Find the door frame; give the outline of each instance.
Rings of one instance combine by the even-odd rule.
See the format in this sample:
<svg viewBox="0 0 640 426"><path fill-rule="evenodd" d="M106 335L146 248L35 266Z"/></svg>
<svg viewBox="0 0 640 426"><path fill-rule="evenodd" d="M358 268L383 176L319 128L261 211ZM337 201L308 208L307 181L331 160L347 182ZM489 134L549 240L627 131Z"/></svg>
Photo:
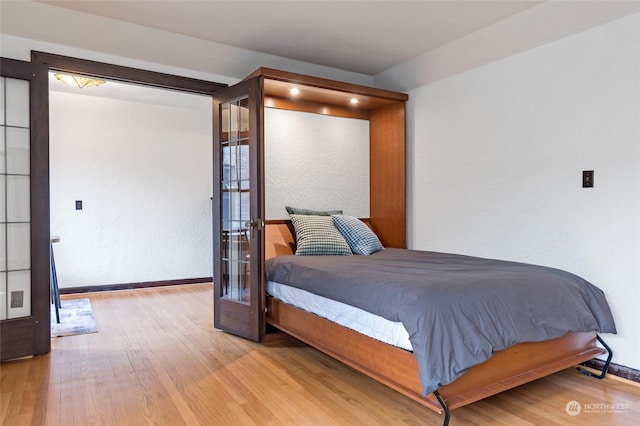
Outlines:
<svg viewBox="0 0 640 426"><path fill-rule="evenodd" d="M41 355L51 351L50 316L50 205L49 152L49 72L54 71L79 74L111 80L210 96L216 91L229 85L220 83L129 67L37 51L31 51L32 82L30 99L31 103L30 115L32 124L31 135L31 209L32 213L31 232L32 315L35 319L33 338L33 355ZM3 58L3 67L6 61L16 61Z"/></svg>

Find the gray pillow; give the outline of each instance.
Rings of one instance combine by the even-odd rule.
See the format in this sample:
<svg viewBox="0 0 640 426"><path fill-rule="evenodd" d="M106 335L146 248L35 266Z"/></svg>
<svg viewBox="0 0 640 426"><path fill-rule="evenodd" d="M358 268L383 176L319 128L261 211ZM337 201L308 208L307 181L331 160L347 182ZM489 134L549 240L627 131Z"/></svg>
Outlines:
<svg viewBox="0 0 640 426"><path fill-rule="evenodd" d="M298 208L286 206L285 208L289 214L307 215L324 216L330 216L333 214L343 214L343 210L331 210L325 211L305 209Z"/></svg>
<svg viewBox="0 0 640 426"><path fill-rule="evenodd" d="M291 219L293 225L297 236L297 244L296 255L352 255L351 249L342 235L335 226L331 216L302 215L292 214Z"/></svg>

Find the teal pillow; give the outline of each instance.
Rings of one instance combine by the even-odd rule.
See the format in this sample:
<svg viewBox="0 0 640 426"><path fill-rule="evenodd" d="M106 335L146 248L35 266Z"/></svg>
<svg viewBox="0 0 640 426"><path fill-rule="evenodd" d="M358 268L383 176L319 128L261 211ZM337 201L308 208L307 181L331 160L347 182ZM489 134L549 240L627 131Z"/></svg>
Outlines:
<svg viewBox="0 0 640 426"><path fill-rule="evenodd" d="M351 216L339 215L331 215L335 225L347 242L353 253L359 255L368 255L384 249L376 234L363 222L356 218Z"/></svg>
<svg viewBox="0 0 640 426"><path fill-rule="evenodd" d="M297 244L296 255L352 255L351 249L339 231L335 228L332 216L301 215L291 214L291 220L295 230L297 238Z"/></svg>
<svg viewBox="0 0 640 426"><path fill-rule="evenodd" d="M305 209L298 208L286 206L285 208L289 214L307 215L324 216L330 216L333 214L341 214L344 212L341 210L331 210L325 211Z"/></svg>

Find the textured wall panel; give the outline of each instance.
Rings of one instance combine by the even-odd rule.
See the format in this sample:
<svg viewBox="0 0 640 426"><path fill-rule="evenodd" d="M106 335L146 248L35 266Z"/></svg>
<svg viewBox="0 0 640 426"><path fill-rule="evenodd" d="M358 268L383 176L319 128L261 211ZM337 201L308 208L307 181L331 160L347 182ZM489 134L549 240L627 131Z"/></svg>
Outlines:
<svg viewBox="0 0 640 426"><path fill-rule="evenodd" d="M267 219L287 219L288 215L284 206L290 206L314 209L341 209L347 214L359 217L369 217L369 121L265 108L265 172L266 186L265 199Z"/></svg>

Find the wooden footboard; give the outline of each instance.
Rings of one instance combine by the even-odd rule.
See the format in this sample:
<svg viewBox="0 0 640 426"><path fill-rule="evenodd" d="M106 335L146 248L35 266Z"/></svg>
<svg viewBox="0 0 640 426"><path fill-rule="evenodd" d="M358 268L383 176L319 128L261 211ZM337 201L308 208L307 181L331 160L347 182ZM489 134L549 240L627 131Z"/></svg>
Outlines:
<svg viewBox="0 0 640 426"><path fill-rule="evenodd" d="M437 412L442 413L442 407L433 394L422 397L417 362L412 353L381 342L308 312L268 297L267 302L267 322L272 325ZM497 353L489 360L468 370L465 374L454 382L439 389L439 393L450 409L454 409L589 360L607 351L596 346L596 332L571 333L556 339L534 343L522 343Z"/></svg>

